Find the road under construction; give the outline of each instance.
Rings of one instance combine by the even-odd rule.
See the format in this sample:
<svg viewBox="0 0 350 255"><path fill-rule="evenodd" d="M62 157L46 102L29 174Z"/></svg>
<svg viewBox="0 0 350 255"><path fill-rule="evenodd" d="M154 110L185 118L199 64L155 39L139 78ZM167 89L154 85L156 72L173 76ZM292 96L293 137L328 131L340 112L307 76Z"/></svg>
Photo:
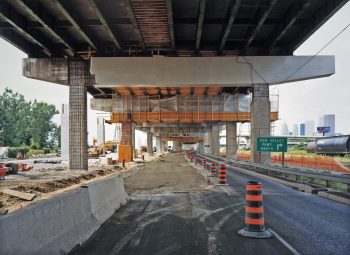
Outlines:
<svg viewBox="0 0 350 255"><path fill-rule="evenodd" d="M147 151L153 155L152 141L155 135L159 157L136 166L132 175L125 179L125 193L122 175L114 175L99 181L87 184L75 190L0 218L2 230L0 252L6 254L60 254L64 253L81 254L289 254L349 254L349 206L292 189L265 177L241 170L214 158L219 156L219 125L226 125L226 158L235 160L237 152L237 123L250 122L251 159L254 164L270 164L271 152L257 152L257 138L270 136L271 122L278 119L278 100L270 94L269 85L326 77L335 74L335 56L294 56L293 52L348 1L342 0L309 1L277 0L256 1L246 0L200 0L196 1L178 0L88 0L62 1L7 0L0 2L0 36L29 55L22 62L24 77L69 86L69 139L64 140L69 146L69 170L74 171L88 170L87 131L87 93L92 94L91 109L110 113L109 123L121 123L121 143L118 149L119 161L132 162L135 145L135 129L147 132ZM197 143L199 148L196 157L202 164L203 158L221 164L217 180L207 176L207 170L187 162L194 159L195 153L182 152L182 143ZM128 191L129 181L144 173L154 189L143 188L144 182ZM174 141L176 154L160 155L168 141ZM167 186L185 181L183 176L188 176L189 186L167 189ZM28 228L35 234L25 239ZM12 242L21 231L17 245ZM269 239L254 239L262 237L276 237ZM157 183L158 176L165 183ZM262 207L262 191L265 199ZM173 172L163 170L169 167Z"/></svg>

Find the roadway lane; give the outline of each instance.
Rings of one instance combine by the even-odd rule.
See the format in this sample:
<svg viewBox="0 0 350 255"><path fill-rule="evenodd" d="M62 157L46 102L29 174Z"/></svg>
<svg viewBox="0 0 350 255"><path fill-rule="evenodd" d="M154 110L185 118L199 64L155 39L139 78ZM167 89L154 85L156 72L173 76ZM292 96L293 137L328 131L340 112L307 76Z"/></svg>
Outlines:
<svg viewBox="0 0 350 255"><path fill-rule="evenodd" d="M206 254L224 254L228 255L237 254L271 254L282 255L291 253L277 238L261 240L243 238L236 233L244 227L244 201L241 193L231 194L219 188L202 192L180 192L152 194L144 194L132 196L128 204L121 208L108 220L102 226L91 238L80 247L76 248L71 254L121 254L125 255L132 254L179 254L183 255ZM166 163L161 161L152 165L161 169L166 168ZM184 163L184 157L178 156L179 163ZM194 171L194 169L187 167L188 171Z"/></svg>
<svg viewBox="0 0 350 255"><path fill-rule="evenodd" d="M276 232L301 254L350 254L350 207L324 198L295 190L291 188L275 182L261 178L255 177L245 173L240 172L238 168L232 167L228 167L228 180L229 186L224 189L231 194L240 194L243 198L245 190L245 183L248 181L257 181L262 183L263 187L265 216L265 220L268 226Z"/></svg>
<svg viewBox="0 0 350 255"><path fill-rule="evenodd" d="M302 254L350 254L349 235L350 212L349 207L312 195L306 194L292 189L272 181L254 177L240 172L236 169L228 169L228 186L205 192L181 192L154 194L144 194L132 196L130 202L119 210L86 242L81 246L76 248L71 254L177 254L183 255L192 254L293 254L291 248ZM245 183L250 180L260 181L263 185L266 224L283 239L249 239L237 235L237 231L244 227L244 205ZM164 161L153 167L165 168ZM183 157L179 157L179 163L183 162Z"/></svg>

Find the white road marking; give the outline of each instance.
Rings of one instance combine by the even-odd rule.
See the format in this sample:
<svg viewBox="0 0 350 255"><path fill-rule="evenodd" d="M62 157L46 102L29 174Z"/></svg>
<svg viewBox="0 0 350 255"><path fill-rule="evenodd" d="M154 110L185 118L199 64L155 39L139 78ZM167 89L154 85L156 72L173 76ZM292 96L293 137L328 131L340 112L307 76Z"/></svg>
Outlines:
<svg viewBox="0 0 350 255"><path fill-rule="evenodd" d="M269 229L269 230L283 245L295 255L300 255L300 253L295 249L285 240L279 235L275 232L273 230Z"/></svg>

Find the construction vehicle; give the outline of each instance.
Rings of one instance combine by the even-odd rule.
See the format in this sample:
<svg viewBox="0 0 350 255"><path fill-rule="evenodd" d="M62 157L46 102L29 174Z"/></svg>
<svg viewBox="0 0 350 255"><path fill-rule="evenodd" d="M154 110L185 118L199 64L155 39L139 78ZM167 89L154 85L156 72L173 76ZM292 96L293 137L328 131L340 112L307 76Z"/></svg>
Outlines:
<svg viewBox="0 0 350 255"><path fill-rule="evenodd" d="M89 156L90 158L94 157L98 157L100 155L104 155L107 151L114 152L118 152L118 147L120 143L117 141L107 141L97 146L96 142L98 141L94 138L93 140L93 144L92 148L90 148L89 152Z"/></svg>
<svg viewBox="0 0 350 255"><path fill-rule="evenodd" d="M33 166L28 167L27 164L18 163L14 163L0 162L0 178L4 179L2 178L7 174L17 174L19 170L24 172L27 171L31 171L33 168Z"/></svg>

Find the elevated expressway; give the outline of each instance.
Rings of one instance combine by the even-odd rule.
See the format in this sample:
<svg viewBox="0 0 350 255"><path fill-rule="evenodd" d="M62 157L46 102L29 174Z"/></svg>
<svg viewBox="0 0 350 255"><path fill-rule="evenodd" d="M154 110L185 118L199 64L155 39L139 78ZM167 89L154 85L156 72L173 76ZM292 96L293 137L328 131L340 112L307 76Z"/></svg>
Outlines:
<svg viewBox="0 0 350 255"><path fill-rule="evenodd" d="M234 157L237 148L236 137L236 123L251 121L251 147L254 152L256 136L270 136L270 122L278 118L277 109L270 104L269 85L329 76L335 73L334 56L293 56L293 51L345 4L347 0L265 0L261 1L245 0L200 0L196 1L180 0L154 0L150 1L130 0L2 0L0 4L0 36L29 55L23 62L23 76L70 86L69 105L70 120L69 133L70 169L87 169L87 92L93 96L92 108L111 112L111 122L123 122L122 144L131 157L133 142L133 129L138 128L149 133L149 146L153 136L166 138L166 128L172 127L172 133L182 132L183 127L207 137L211 154L218 154L219 122L225 122L227 127L227 152L229 157ZM252 156L255 161L264 162L269 160L269 153L261 153L260 157ZM248 96L248 109L240 110L240 99ZM162 106L172 100L170 107Z"/></svg>

